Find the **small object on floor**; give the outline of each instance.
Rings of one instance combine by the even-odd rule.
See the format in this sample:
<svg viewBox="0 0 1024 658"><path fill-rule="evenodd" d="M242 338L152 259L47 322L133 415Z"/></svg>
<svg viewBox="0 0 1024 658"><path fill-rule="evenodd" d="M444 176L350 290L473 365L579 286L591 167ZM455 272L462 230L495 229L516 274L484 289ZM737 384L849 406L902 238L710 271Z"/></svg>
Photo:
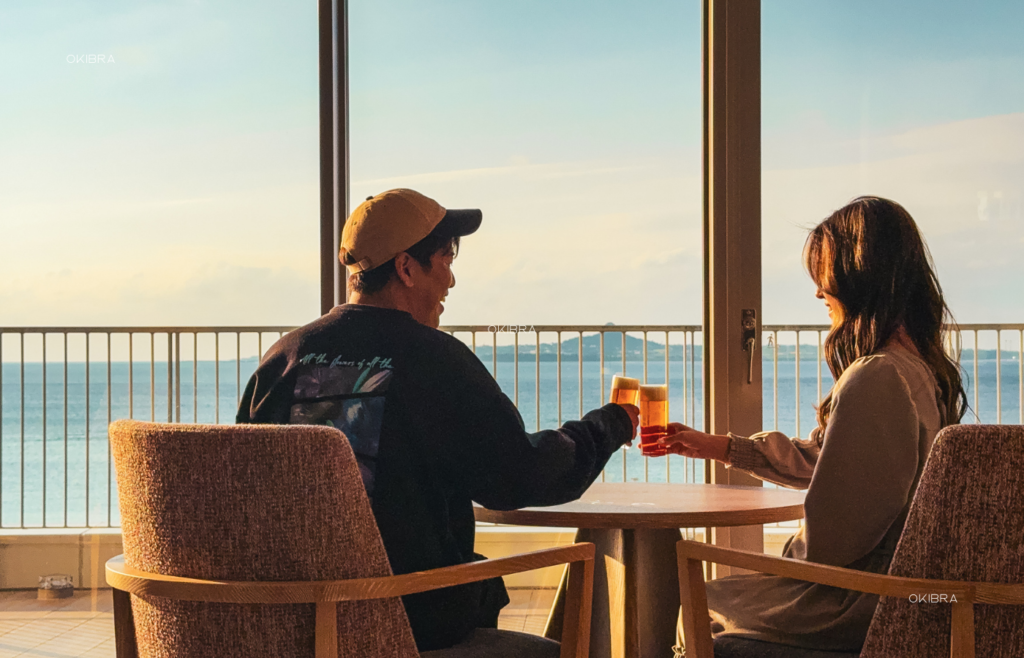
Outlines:
<svg viewBox="0 0 1024 658"><path fill-rule="evenodd" d="M41 600L62 599L72 597L74 592L73 577L69 575L61 574L53 574L39 577L39 587L37 591L37 599Z"/></svg>

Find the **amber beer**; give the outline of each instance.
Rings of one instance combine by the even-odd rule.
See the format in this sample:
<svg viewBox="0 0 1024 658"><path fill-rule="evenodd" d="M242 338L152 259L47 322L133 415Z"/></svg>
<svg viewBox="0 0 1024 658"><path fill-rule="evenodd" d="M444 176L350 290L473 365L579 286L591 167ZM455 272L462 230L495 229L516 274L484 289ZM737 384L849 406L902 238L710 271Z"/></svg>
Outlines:
<svg viewBox="0 0 1024 658"><path fill-rule="evenodd" d="M639 391L640 427L641 449L644 456L661 456L667 454L666 450L657 446L657 441L667 436L668 426L668 391L666 385L641 385Z"/></svg>
<svg viewBox="0 0 1024 658"><path fill-rule="evenodd" d="M631 378L617 375L613 377L611 386L610 403L621 404L628 404L636 406L638 403L640 384L638 379Z"/></svg>

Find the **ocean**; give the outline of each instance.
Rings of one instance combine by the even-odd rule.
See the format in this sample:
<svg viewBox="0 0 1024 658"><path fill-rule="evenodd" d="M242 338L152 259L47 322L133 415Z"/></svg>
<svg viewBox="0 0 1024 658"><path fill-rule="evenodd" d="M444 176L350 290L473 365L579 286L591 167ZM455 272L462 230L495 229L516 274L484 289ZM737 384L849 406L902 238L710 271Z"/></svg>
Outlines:
<svg viewBox="0 0 1024 658"><path fill-rule="evenodd" d="M149 362L114 362L109 365L110 395L106 360L89 363L87 388L85 362L68 362L66 380L63 363L47 363L44 424L43 367L37 362L20 363L2 363L2 424L0 428L0 524L5 527L119 526L116 490L105 431L109 421L129 417L166 421L179 413L178 405L168 400L167 362L156 362L151 372ZM621 360L605 360L603 395L599 360L578 361L575 354L562 357L560 401L558 363L542 358L538 366L532 355L520 357L517 393L514 362L498 359L497 380L508 396L517 402L527 430L550 428L601 405L608 394L611 377L622 372ZM180 415L181 422L232 423L240 391L257 365L256 358L220 362L218 387L216 362L200 360L194 372L192 361L181 362ZM815 425L814 405L819 398L818 363L801 354L798 429L795 359L779 355L777 417L772 362L768 357L762 362L764 377L763 427L805 436ZM605 470L605 481L702 482L704 463L679 457L644 458L635 447L613 456ZM671 354L667 379L670 392L670 420L702 427L701 359L698 351L696 360L684 362ZM1014 352L1003 352L1001 362L1002 422L1020 423L1020 365ZM995 351L989 359L984 352L978 362L977 412L983 422L996 422L998 394ZM626 374L657 385L667 381L664 356L648 359L646 378L642 359L627 360ZM962 358L971 406L975 405L972 354L967 350ZM820 392L827 392L833 382L826 366L822 363ZM491 355L478 352L489 372L492 368ZM975 422L972 412L963 422Z"/></svg>

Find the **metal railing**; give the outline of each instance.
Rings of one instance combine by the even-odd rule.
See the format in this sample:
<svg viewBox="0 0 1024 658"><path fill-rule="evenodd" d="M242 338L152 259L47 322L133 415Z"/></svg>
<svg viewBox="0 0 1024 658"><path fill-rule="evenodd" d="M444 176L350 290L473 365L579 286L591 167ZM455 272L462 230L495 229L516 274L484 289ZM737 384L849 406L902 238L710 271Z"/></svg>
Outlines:
<svg viewBox="0 0 1024 658"><path fill-rule="evenodd" d="M623 325L589 326L585 325L495 326L466 325L441 328L462 340L474 351L519 409L527 425L538 429L561 425L564 421L578 419L587 411L605 404L614 374L626 374L647 382L669 385L670 420L700 426L703 422L703 378L701 360L702 328L694 325ZM678 456L653 459L643 457L637 449L626 449L611 460L602 474L602 481L703 482L705 477L703 463ZM546 394L541 391L546 386L551 391ZM481 334L485 336L483 343L477 339Z"/></svg>
<svg viewBox="0 0 1024 658"><path fill-rule="evenodd" d="M232 422L245 384L266 348L292 327L24 327L0 329L0 527L109 527L119 525L115 487L106 430L111 419L124 418L211 423ZM605 403L613 374L622 373L669 386L671 420L703 427L702 328L692 325L575 325L515 327L473 325L443 327L471 348L518 407L528 428L555 427ZM764 403L763 427L799 436L815 425L814 405L833 384L821 351L827 325L767 325L762 328ZM960 333L950 337L950 345L963 345L961 359L973 414L963 422L1024 422L1024 324L960 325ZM632 448L612 457L601 478L606 481L701 482L705 477L704 463L676 456L648 459Z"/></svg>
<svg viewBox="0 0 1024 658"><path fill-rule="evenodd" d="M265 348L292 327L0 327L0 523L0 527L114 527L120 524L107 433L109 422L123 417L172 422L232 422L245 383Z"/></svg>

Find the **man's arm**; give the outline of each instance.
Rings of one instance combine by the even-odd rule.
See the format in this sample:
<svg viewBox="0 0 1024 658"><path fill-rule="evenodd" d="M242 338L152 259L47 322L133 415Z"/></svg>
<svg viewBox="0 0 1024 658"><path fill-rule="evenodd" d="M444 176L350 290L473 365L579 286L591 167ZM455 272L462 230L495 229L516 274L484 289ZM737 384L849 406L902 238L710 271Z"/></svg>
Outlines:
<svg viewBox="0 0 1024 658"><path fill-rule="evenodd" d="M417 416L425 420L423 439L427 452L448 480L467 492L476 502L493 509L514 509L527 506L552 505L577 499L599 475L610 456L633 437L633 425L628 413L619 405L608 405L590 412L580 420L567 422L559 429L527 434L518 411L474 354L457 340L443 340L443 349L422 357L429 381L421 383L431 392L417 397Z"/></svg>

